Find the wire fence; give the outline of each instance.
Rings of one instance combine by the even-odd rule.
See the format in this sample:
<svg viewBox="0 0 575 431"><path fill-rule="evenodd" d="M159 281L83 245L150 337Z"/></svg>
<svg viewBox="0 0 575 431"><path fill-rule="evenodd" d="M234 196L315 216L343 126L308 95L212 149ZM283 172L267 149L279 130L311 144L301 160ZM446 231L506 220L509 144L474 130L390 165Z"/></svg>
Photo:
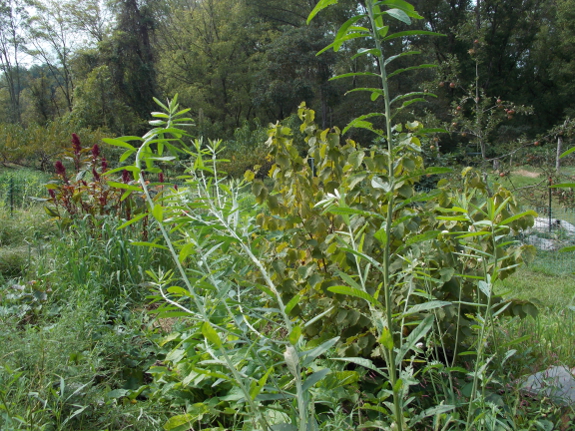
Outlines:
<svg viewBox="0 0 575 431"><path fill-rule="evenodd" d="M534 226L521 234L520 238L524 243L534 245L537 249L537 253L535 259L530 265L531 269L554 275L558 275L575 274L575 251L565 252L561 250L567 247L575 246L575 209L571 208L555 208L544 207L540 208L524 208L524 210L531 209L535 210L539 215L535 220Z"/></svg>

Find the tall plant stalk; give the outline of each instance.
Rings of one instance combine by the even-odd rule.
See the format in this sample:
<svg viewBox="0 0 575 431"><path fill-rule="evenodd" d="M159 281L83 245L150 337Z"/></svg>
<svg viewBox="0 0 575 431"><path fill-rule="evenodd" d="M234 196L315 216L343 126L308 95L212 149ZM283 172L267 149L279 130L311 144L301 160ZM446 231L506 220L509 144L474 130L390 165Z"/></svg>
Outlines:
<svg viewBox="0 0 575 431"><path fill-rule="evenodd" d="M394 311L392 300L393 289L390 270L392 233L392 226L394 221L395 191L399 175L404 175L396 172L395 166L397 153L393 133L393 117L400 111L414 102L422 100L420 96L430 96L427 94L414 92L391 99L388 82L390 75L386 68L394 59L405 55L417 53L413 51L403 52L396 56L386 56L384 43L392 38L424 34L437 35L437 33L415 30L388 35L389 26L384 24L384 17L391 17L410 25L412 19L423 19L410 4L402 0L386 1L366 0L362 5L363 13L351 18L340 29L333 44L328 47L337 51L347 39L361 37L373 42L373 48L360 51L356 56L367 54L373 56L377 65L378 74L362 73L352 73L339 76L335 78L363 75L378 77L380 88L366 88L358 89L371 92L373 101L382 96L384 103L384 131L377 130L365 119L380 114L369 114L352 121L348 127L363 127L373 131L385 140L387 148L387 173L384 186L386 192L385 234L382 246L383 252L381 270L383 278L383 309L385 317L385 323L379 336L380 340L389 340L379 345L387 364L387 372L392 387L395 425L397 430L402 431L404 427L403 403L402 398L401 363L397 363L395 350L399 347L393 341L394 334L399 332L393 315ZM321 0L308 18L308 22L322 9L338 1ZM402 99L406 100L401 107L393 111L392 104ZM379 300L380 288L374 294L374 299ZM422 65L411 69L431 67L433 65ZM366 21L367 27L355 25ZM389 10L381 10L385 6L389 6ZM394 74L400 73L405 70L398 70Z"/></svg>

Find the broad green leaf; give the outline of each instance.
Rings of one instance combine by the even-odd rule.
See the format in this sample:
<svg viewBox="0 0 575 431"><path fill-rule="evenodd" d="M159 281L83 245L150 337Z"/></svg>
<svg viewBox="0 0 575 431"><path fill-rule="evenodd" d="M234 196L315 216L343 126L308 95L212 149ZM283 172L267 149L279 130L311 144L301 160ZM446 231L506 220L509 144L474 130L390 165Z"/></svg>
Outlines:
<svg viewBox="0 0 575 431"><path fill-rule="evenodd" d="M290 344L295 345L296 345L300 338L302 334L302 330L301 326L298 325L293 327L288 337Z"/></svg>
<svg viewBox="0 0 575 431"><path fill-rule="evenodd" d="M379 49L373 48L369 49L365 48L360 48L355 55L350 58L354 59L364 55L371 55L376 58L378 58L381 56L381 52Z"/></svg>
<svg viewBox="0 0 575 431"><path fill-rule="evenodd" d="M152 210L152 214L155 219L159 222L162 223L164 218L164 210L163 206L159 204L155 204Z"/></svg>
<svg viewBox="0 0 575 431"><path fill-rule="evenodd" d="M179 415L171 417L163 426L164 430L169 431L186 431L190 429L194 426L195 416L188 414L182 414L184 415Z"/></svg>
<svg viewBox="0 0 575 431"><path fill-rule="evenodd" d="M193 243L186 243L182 248L180 251L179 256L179 260L182 264L184 262L186 258L196 250L196 245Z"/></svg>
<svg viewBox="0 0 575 431"><path fill-rule="evenodd" d="M376 299L372 296L365 292L361 290L353 288L346 286L332 286L327 289L333 293L347 295L363 299L376 307L380 305Z"/></svg>
<svg viewBox="0 0 575 431"><path fill-rule="evenodd" d="M189 291L179 286L172 286L168 288L167 287L167 292L179 295L187 296L189 295Z"/></svg>
<svg viewBox="0 0 575 431"><path fill-rule="evenodd" d="M120 156L119 161L121 163L122 163L126 160L133 154L137 151L134 150L127 150Z"/></svg>
<svg viewBox="0 0 575 431"><path fill-rule="evenodd" d="M531 210L529 210L513 216L506 219L499 223L501 225L506 225L518 219L522 218L526 216L530 216L537 217L538 215L535 211Z"/></svg>
<svg viewBox="0 0 575 431"><path fill-rule="evenodd" d="M488 298L491 297L492 291L490 283L487 282L483 280L481 280L478 282L478 286L479 288Z"/></svg>
<svg viewBox="0 0 575 431"><path fill-rule="evenodd" d="M211 343L215 345L219 348L223 347L222 346L222 342L217 333L213 328L209 322L204 322L202 326L202 333L207 340Z"/></svg>
<svg viewBox="0 0 575 431"><path fill-rule="evenodd" d="M286 304L285 309L286 314L289 314L292 310L299 302L302 298L302 292L300 292L297 294Z"/></svg>
<svg viewBox="0 0 575 431"><path fill-rule="evenodd" d="M412 13L410 12L415 12L415 7L406 1L404 0L383 0L385 1L380 1L376 3L379 5L384 5L399 8L407 12Z"/></svg>
<svg viewBox="0 0 575 431"><path fill-rule="evenodd" d="M412 24L411 23L411 19L403 10L399 9L390 9L383 13L385 13L402 22L408 25Z"/></svg>
<svg viewBox="0 0 575 431"><path fill-rule="evenodd" d="M340 40L345 37L347 33L351 26L364 17L366 15L356 15L349 19L341 26L336 35L334 39L334 51L338 51L341 46Z"/></svg>
<svg viewBox="0 0 575 431"><path fill-rule="evenodd" d="M562 183L558 184L555 184L550 187L554 188L575 188L575 183Z"/></svg>
<svg viewBox="0 0 575 431"><path fill-rule="evenodd" d="M393 337L390 331L387 326L383 328L383 332L378 341L383 347L389 351L393 351L394 345Z"/></svg>

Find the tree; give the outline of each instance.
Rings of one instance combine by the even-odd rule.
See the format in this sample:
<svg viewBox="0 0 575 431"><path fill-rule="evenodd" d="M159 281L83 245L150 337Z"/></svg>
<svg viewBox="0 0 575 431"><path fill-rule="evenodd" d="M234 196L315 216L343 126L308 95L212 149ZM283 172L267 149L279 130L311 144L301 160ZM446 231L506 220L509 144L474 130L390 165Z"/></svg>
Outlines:
<svg viewBox="0 0 575 431"><path fill-rule="evenodd" d="M110 70L113 85L117 88L126 104L131 108L142 118L146 118L154 107L153 97L159 96L156 72L155 56L152 41L157 22L154 9L158 6L156 0L116 0L112 5L112 9L116 16L116 24L112 36L104 40L99 45L103 60Z"/></svg>
<svg viewBox="0 0 575 431"><path fill-rule="evenodd" d="M2 0L0 3L0 70L2 71L4 84L8 92L10 105L9 116L11 122L20 122L22 109L20 99L23 86L22 78L23 79L22 56L25 50L24 39L22 32L23 23L27 20L27 13L23 3L19 0Z"/></svg>
<svg viewBox="0 0 575 431"><path fill-rule="evenodd" d="M159 40L161 57L160 64L160 76L168 94L180 93L182 103L192 107L198 117L206 118L199 122L205 134L231 134L233 130L241 125L243 120L252 118L257 115L251 96L254 72L261 67L263 48L274 35L272 31L254 21L243 1L231 0L204 0L204 1L172 2L167 18L162 24Z"/></svg>
<svg viewBox="0 0 575 431"><path fill-rule="evenodd" d="M80 42L77 37L70 12L75 7L72 1L64 2L56 0L35 0L31 3L35 10L28 24L28 36L31 46L29 53L38 61L48 67L50 73L56 82L65 102L64 110L71 111L73 106L74 78L71 66L72 57Z"/></svg>

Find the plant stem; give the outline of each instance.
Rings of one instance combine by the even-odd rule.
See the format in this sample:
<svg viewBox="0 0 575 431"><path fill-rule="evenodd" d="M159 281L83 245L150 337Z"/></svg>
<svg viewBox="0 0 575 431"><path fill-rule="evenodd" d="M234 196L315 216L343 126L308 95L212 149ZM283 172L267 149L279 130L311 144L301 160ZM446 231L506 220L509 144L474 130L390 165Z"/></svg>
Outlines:
<svg viewBox="0 0 575 431"><path fill-rule="evenodd" d="M367 0L366 7L370 22L371 31L377 50L381 54L377 57L385 106L384 109L388 158L388 176L389 188L387 205L386 228L385 226L386 236L383 258L383 276L386 323L393 338L394 331L390 279L390 257L391 229L393 218L395 175L393 167L393 153L392 136L391 113L391 105L385 65L385 58L379 34L374 11L374 0ZM398 431L403 431L403 420L401 396L396 386L399 371L396 366L393 348L387 352L388 371L393 391L396 427Z"/></svg>

